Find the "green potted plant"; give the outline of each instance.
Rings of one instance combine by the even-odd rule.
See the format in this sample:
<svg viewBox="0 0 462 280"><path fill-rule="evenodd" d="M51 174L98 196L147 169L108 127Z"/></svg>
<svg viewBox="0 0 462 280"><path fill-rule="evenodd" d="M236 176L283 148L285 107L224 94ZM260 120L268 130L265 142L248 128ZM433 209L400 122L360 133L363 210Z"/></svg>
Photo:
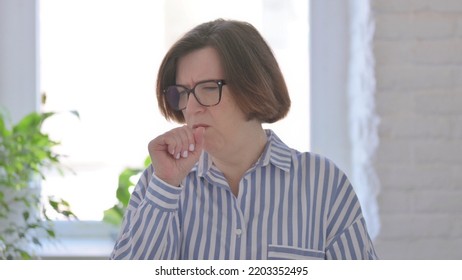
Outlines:
<svg viewBox="0 0 462 280"><path fill-rule="evenodd" d="M149 155L144 162L144 167L127 167L119 174L118 181L118 186L116 190L116 195L117 203L112 207L104 211L103 221L107 223L111 224L115 226L119 226L122 224L123 216L128 205L130 199L131 193L136 184L135 178L140 175L151 163Z"/></svg>
<svg viewBox="0 0 462 280"><path fill-rule="evenodd" d="M34 248L41 246L43 238L55 238L53 224L47 214L45 204L49 205L57 212L67 217L75 217L66 201L49 196L45 201L41 201L40 194L40 181L45 178L46 170L52 168L63 171L60 161L60 155L54 152L53 148L60 143L50 139L48 134L42 132L41 128L44 121L55 114L51 112L43 113L34 112L27 115L15 124L11 125L7 118L7 114L0 111L0 259L30 259L35 257ZM77 112L72 113L78 116Z"/></svg>

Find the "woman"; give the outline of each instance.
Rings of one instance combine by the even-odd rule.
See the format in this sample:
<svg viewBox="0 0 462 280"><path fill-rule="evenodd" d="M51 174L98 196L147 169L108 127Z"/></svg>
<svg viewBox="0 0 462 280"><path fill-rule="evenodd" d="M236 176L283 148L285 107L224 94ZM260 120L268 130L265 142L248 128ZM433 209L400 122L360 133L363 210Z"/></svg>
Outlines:
<svg viewBox="0 0 462 280"><path fill-rule="evenodd" d="M289 110L290 100L284 79L272 51L257 30L248 23L221 19L199 25L183 36L167 53L159 69L157 87L157 96L160 110L167 119L186 124L157 137L148 144L152 164L144 172L133 193L124 220L119 238L110 257L116 259L375 259L376 255L368 234L357 198L346 176L330 161L320 156L305 152L301 153L286 146L273 131L262 129L262 123L272 123L284 117Z"/></svg>

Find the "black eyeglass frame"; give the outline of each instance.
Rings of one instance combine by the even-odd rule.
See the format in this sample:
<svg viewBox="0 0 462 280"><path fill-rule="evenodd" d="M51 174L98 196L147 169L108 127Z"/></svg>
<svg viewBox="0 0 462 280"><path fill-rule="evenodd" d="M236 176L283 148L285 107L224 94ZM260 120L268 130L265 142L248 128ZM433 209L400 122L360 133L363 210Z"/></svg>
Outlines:
<svg viewBox="0 0 462 280"><path fill-rule="evenodd" d="M191 93L195 96L194 97L199 104L206 107L210 107L218 105L220 103L222 95L222 88L225 84L226 86L226 82L223 78L218 80L207 80L201 81L195 84L193 88L189 88L183 85L172 85L167 87L163 90L167 103L172 110L177 111L181 111L185 109L186 109L187 105L186 105L182 108L175 108L171 105L167 96L169 88L174 87L178 88L179 87L183 88L186 91L181 94L187 94L187 100L189 100L189 97ZM203 104L197 97L195 91L196 87L199 85L206 83L211 83L209 82L214 82L217 84L219 91L218 101L214 104L208 105Z"/></svg>

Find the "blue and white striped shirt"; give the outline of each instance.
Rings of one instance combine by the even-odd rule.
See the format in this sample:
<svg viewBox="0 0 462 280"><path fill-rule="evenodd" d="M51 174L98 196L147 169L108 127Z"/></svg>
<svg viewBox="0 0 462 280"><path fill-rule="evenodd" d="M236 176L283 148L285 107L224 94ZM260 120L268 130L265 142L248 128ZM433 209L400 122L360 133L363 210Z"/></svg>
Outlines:
<svg viewBox="0 0 462 280"><path fill-rule="evenodd" d="M224 176L212 162L208 154L204 152L199 161L178 187L168 185L153 174L152 166L146 169L135 188L125 215L120 235L111 255L111 259L376 259L376 254L368 233L357 197L345 174L326 158L309 153L301 153L286 146L271 130L267 130L268 140L266 147L257 163L240 180L238 197L233 195Z"/></svg>

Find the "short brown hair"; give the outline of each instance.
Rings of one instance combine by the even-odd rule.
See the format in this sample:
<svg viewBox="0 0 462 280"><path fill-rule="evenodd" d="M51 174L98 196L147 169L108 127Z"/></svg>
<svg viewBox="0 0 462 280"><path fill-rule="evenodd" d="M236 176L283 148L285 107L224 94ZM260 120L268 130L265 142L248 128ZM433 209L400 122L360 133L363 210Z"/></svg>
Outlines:
<svg viewBox="0 0 462 280"><path fill-rule="evenodd" d="M182 112L172 110L167 103L163 91L166 87L176 83L176 71L178 59L193 51L207 47L212 47L218 52L224 72L227 87L229 87L236 103L246 115L248 120L256 119L263 123L272 123L281 119L287 115L290 107L290 99L285 81L278 64L270 48L255 27L248 23L239 21L218 19L213 21L201 24L187 33L172 46L165 56L159 69L157 80L157 96L159 109L165 117L181 123L186 122Z"/></svg>

